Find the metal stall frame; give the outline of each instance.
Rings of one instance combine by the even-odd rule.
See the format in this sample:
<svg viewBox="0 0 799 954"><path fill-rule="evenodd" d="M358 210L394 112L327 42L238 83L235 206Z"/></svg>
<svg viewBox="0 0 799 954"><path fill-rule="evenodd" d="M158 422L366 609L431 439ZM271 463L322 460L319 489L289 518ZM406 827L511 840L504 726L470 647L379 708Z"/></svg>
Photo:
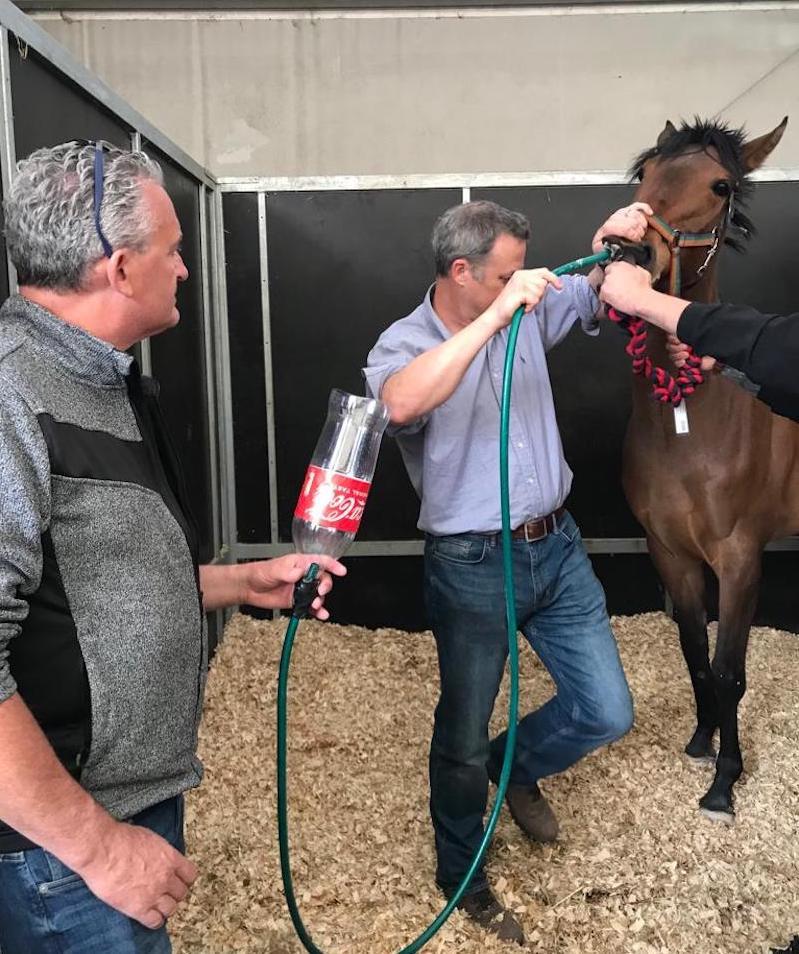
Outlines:
<svg viewBox="0 0 799 954"><path fill-rule="evenodd" d="M0 10L0 73L0 166L2 170L2 192L4 196L8 194L11 182L11 171L16 161L15 135L13 123L13 106L11 94L9 39L9 31L6 27ZM18 288L16 271L7 253L5 265L7 269L9 294L14 294Z"/></svg>
<svg viewBox="0 0 799 954"><path fill-rule="evenodd" d="M218 373L221 362L217 352L222 347L223 359L226 352L226 313L224 291L224 255L220 249L221 223L221 200L216 179L101 80L76 60L71 53L9 0L0 0L0 150L3 190L6 195L17 158L15 143L10 66L10 46L12 34L21 50L31 49L129 128L131 149L140 149L144 140L156 148L196 182L199 202L200 258L203 334L209 415L208 438L210 460L213 562L228 562L230 550L226 543L230 538L231 526L229 514L222 504L220 468L228 456L223 422L219 421L219 393L223 393ZM144 373L151 373L150 342L148 338L141 343L141 364ZM15 271L9 259L5 264L8 270L10 293L15 292L17 287ZM216 618L221 633L222 613ZM217 320L221 313L225 320Z"/></svg>
<svg viewBox="0 0 799 954"><path fill-rule="evenodd" d="M268 260L267 237L268 197L270 193L339 191L451 189L460 190L463 202L469 202L473 188L534 187L581 185L622 185L630 183L625 171L587 171L578 172L505 173L413 175L357 175L294 177L221 177L217 180L220 193L248 193L257 195L259 238L261 299L266 385L266 415L269 446L274 447L275 413L272 386L271 321L268 281ZM225 488L231 557L234 561L266 558L293 552L292 544L278 542L277 521L278 508L276 462L271 454L269 464L270 543L257 544L240 542L238 538L232 438L233 414L230 381L231 374L229 349L220 347L218 377L226 386L220 388L220 428L226 436L224 450L227 480ZM355 541L348 549L348 555L354 557L389 557L422 556L424 549L423 539ZM648 552L644 537L584 538L585 549L592 554L635 554ZM752 174L753 181L768 182L799 181L799 169L765 169ZM799 535L771 542L766 549L770 551L799 551ZM224 308L219 313L226 326L219 333L227 339L227 316Z"/></svg>

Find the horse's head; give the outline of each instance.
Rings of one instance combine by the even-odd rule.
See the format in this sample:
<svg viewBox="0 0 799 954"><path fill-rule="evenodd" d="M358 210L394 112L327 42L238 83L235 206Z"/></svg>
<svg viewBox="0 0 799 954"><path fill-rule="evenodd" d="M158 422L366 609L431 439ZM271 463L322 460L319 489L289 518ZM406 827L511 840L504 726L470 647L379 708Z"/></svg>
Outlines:
<svg viewBox="0 0 799 954"><path fill-rule="evenodd" d="M742 130L732 129L721 123L695 121L693 125L684 124L678 129L668 120L655 145L639 155L632 166L631 176L641 181L634 198L649 204L654 213L645 239L652 249L650 269L655 283L675 293L697 284L704 278L710 286L715 251L722 241L741 249L741 237L747 238L753 227L742 210L751 190L749 174L761 165L779 142L787 124L786 116L774 130L758 138L747 141Z"/></svg>

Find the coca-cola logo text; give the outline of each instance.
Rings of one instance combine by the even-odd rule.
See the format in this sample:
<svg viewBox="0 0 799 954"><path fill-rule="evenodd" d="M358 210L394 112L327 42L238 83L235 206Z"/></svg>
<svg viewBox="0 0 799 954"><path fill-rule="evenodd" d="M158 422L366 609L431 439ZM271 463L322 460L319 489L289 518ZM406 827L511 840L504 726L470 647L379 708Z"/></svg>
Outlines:
<svg viewBox="0 0 799 954"><path fill-rule="evenodd" d="M311 465L308 469L295 510L295 516L315 525L348 533L356 533L363 514L370 486L370 482L351 477Z"/></svg>

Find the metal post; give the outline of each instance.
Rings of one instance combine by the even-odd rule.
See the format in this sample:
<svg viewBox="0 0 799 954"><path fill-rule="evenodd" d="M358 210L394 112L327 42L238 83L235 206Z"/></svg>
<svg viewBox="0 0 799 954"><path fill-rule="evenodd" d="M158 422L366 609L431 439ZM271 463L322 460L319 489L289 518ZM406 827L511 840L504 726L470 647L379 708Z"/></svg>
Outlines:
<svg viewBox="0 0 799 954"><path fill-rule="evenodd" d="M272 355L267 236L266 221L266 193L258 192L258 210L262 323L266 403L269 492L270 514L270 541L273 545L279 542L277 476L276 461L274 387Z"/></svg>
<svg viewBox="0 0 799 954"><path fill-rule="evenodd" d="M16 155L10 70L9 30L4 27L0 31L0 165L2 169L2 189L4 197L9 194L13 172L16 162ZM8 276L9 294L15 294L18 287L16 271L6 252L6 265Z"/></svg>
<svg viewBox="0 0 799 954"><path fill-rule="evenodd" d="M151 339L147 337L139 342L139 362L142 375L151 376L153 372L152 363ZM141 151L142 147L142 137L139 131L135 130L131 132L131 149L134 151Z"/></svg>
<svg viewBox="0 0 799 954"><path fill-rule="evenodd" d="M198 183L201 255L201 284L206 390L206 396L208 412L208 432L212 503L212 525L214 558L219 559L221 555L220 502L218 447L217 407L215 380L215 351L212 330L212 311L211 307L209 266L210 262L207 206L208 198L211 193L203 183Z"/></svg>
<svg viewBox="0 0 799 954"><path fill-rule="evenodd" d="M221 193L215 189L212 195L211 216L212 224L211 239L214 316L215 320L213 326L215 345L214 353L216 374L217 420L219 433L220 467L220 488L223 504L221 511L221 557L235 562L234 550L237 540L237 525L231 378L226 282L223 214ZM231 611L226 611L226 619Z"/></svg>

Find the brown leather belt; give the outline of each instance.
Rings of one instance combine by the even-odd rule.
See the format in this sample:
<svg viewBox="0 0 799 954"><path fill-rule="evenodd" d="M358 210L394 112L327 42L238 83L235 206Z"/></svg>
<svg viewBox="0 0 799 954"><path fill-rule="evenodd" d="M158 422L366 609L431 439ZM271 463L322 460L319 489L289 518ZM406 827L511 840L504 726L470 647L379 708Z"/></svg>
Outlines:
<svg viewBox="0 0 799 954"><path fill-rule="evenodd" d="M533 542L542 539L557 529L558 522L565 512L565 508L561 507L552 513L544 517L526 522L512 531L511 536L515 539L522 539L528 542Z"/></svg>

